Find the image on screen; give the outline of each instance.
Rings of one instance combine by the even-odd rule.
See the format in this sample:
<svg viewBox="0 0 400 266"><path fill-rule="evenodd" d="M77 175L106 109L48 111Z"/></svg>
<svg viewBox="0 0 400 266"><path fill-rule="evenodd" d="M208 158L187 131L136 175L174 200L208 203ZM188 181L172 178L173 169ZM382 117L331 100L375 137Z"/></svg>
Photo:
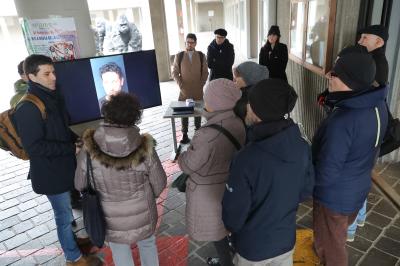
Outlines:
<svg viewBox="0 0 400 266"><path fill-rule="evenodd" d="M70 118L70 125L96 120L101 118L101 106L110 96L120 91L126 91L136 95L139 99L143 109L161 105L161 98L155 53L154 49L149 51L142 51L109 56L80 59L71 61L57 62L55 65L57 80L57 87L61 92L64 97L66 105Z"/></svg>

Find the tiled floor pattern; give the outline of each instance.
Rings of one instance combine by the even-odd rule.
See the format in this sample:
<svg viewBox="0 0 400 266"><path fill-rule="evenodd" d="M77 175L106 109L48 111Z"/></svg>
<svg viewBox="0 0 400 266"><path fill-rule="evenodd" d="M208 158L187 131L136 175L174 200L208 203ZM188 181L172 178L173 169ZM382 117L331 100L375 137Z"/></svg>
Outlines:
<svg viewBox="0 0 400 266"><path fill-rule="evenodd" d="M0 151L0 265L64 265L65 261L58 242L51 207L45 196L35 194L31 189L30 181L26 179L29 164L14 158ZM348 244L349 256L349 265L377 266L394 265L400 266L400 215L391 204L377 189L373 188L368 198L368 214L365 226L357 231L355 242ZM188 265L192 266L205 265L205 257L216 255L214 247L211 243L192 241L188 239L185 230L185 195L174 189L167 188L157 201L160 217L160 221L157 231L157 243L159 251L160 262L162 266ZM157 141L157 151L167 173L169 184L179 173L179 167L170 160L172 145L170 120L161 118L169 101L177 99L178 91L173 82L162 83L162 97L165 105L145 110L140 127L142 131L151 133ZM400 194L400 164L385 165L379 165L382 177ZM300 205L297 216L298 228L310 228L312 224L312 202L305 202ZM83 223L80 211L73 211L78 225L75 229L78 235L84 235ZM106 265L113 265L110 250L105 248L97 251L98 255L104 258ZM137 256L137 249L133 248L136 265L140 265ZM180 122L176 121L176 127L180 129Z"/></svg>

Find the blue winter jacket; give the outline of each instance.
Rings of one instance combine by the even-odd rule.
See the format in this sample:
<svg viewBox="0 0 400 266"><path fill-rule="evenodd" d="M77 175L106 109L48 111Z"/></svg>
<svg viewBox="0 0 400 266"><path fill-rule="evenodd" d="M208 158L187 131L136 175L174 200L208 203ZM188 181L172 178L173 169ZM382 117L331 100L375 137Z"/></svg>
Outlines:
<svg viewBox="0 0 400 266"><path fill-rule="evenodd" d="M385 101L387 90L386 86L375 89L371 89L360 95L343 100L334 104L334 109L322 123L314 136L312 146L315 169L316 181L314 192L314 199L335 212L347 215L358 211L366 198L371 186L371 172L376 160L377 153L387 127L388 119Z"/></svg>
<svg viewBox="0 0 400 266"><path fill-rule="evenodd" d="M223 199L223 211L222 216L226 229L233 233L233 244L240 255L250 261L259 261L275 257L293 249L295 243L296 215L299 202L306 196L312 196L314 177L311 155L311 149L309 145L302 137L297 125L293 124L278 133L258 141L252 141L238 153L232 162L228 181Z"/></svg>

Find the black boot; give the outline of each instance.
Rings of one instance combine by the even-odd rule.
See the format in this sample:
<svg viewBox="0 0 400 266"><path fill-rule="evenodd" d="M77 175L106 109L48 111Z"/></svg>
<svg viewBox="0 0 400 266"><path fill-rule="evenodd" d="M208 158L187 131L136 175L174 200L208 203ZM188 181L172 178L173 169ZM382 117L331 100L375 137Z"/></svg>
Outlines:
<svg viewBox="0 0 400 266"><path fill-rule="evenodd" d="M206 261L207 263L207 265L218 266L222 265L218 262L220 261L218 257L208 257Z"/></svg>
<svg viewBox="0 0 400 266"><path fill-rule="evenodd" d="M188 137L187 133L184 133L180 142L182 144L188 144L190 142L190 138Z"/></svg>

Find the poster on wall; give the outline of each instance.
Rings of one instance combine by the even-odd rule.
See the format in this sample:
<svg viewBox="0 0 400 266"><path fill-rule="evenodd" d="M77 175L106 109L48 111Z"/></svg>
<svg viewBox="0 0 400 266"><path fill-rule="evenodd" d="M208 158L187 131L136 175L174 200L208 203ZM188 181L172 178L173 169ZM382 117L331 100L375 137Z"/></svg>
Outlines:
<svg viewBox="0 0 400 266"><path fill-rule="evenodd" d="M23 19L21 23L27 49L29 54L41 54L49 56L55 61L73 60L80 57L76 26L73 18L51 18L47 19Z"/></svg>

